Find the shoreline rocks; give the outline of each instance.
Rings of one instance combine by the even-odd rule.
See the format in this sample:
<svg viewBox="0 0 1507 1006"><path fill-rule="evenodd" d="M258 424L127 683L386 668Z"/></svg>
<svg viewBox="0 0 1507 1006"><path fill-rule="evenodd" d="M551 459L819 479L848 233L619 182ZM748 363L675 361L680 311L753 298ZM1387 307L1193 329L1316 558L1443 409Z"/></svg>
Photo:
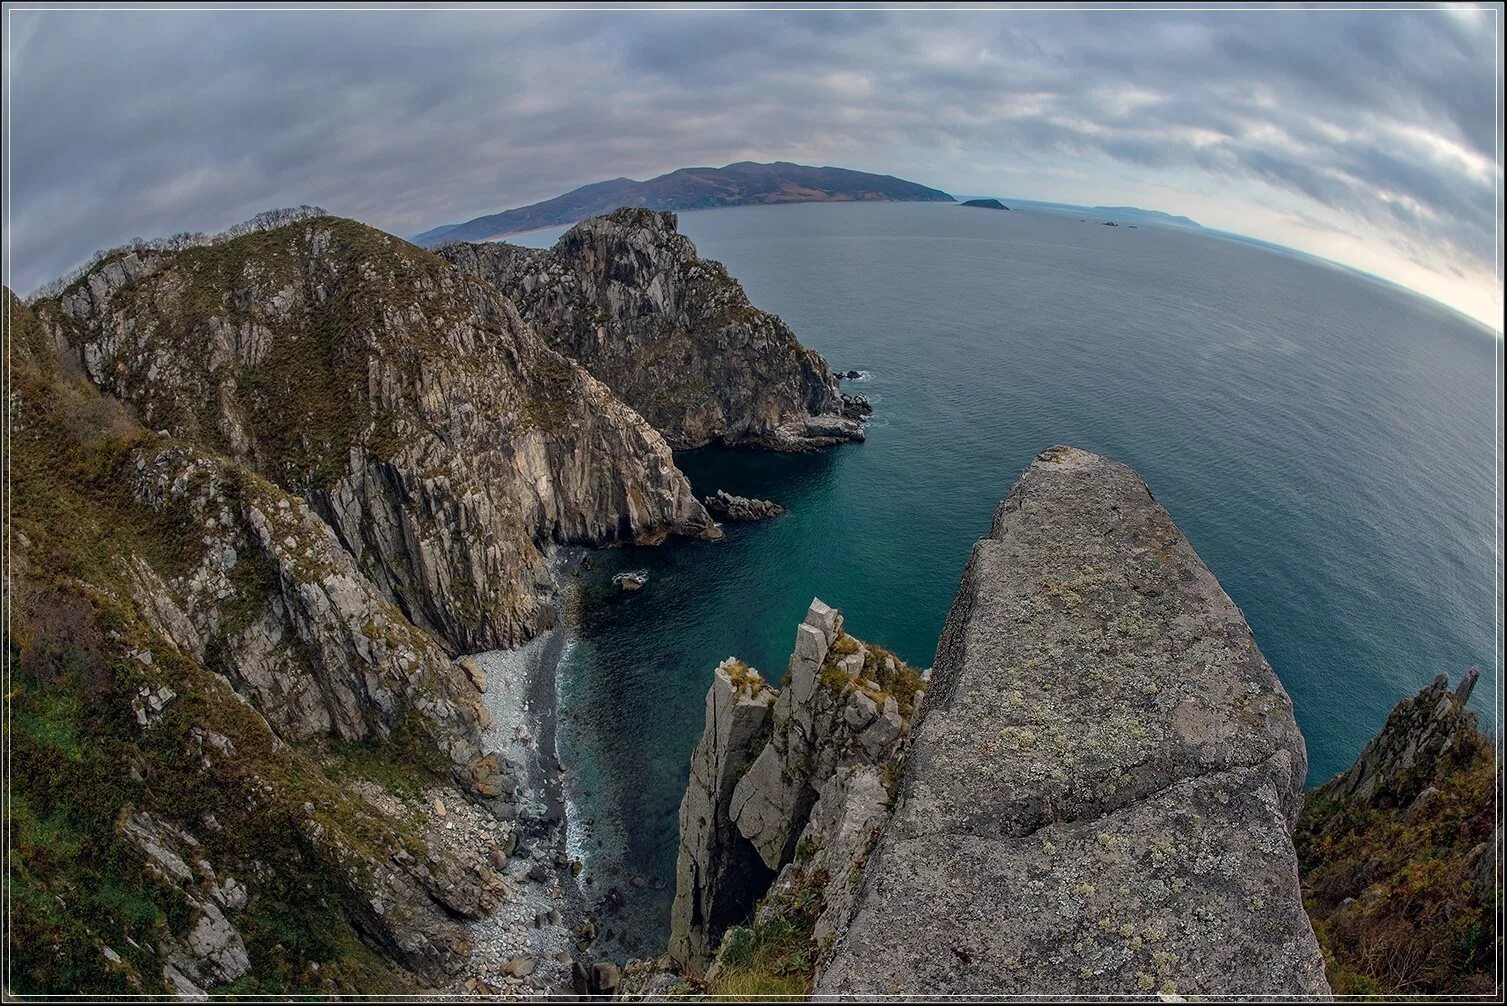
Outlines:
<svg viewBox="0 0 1507 1006"><path fill-rule="evenodd" d="M769 519L784 514L785 508L769 500L737 496L720 489L709 496L703 498L703 504L714 519L739 522L751 522Z"/></svg>
<svg viewBox="0 0 1507 1006"><path fill-rule="evenodd" d="M842 394L842 413L845 418L857 421L866 421L874 412L873 406L865 396Z"/></svg>

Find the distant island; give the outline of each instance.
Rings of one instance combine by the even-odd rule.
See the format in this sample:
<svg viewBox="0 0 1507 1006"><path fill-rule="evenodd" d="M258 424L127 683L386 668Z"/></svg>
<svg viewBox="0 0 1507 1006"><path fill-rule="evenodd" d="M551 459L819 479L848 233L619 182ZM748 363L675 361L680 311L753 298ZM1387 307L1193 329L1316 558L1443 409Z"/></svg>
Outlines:
<svg viewBox="0 0 1507 1006"><path fill-rule="evenodd" d="M953 202L951 194L896 177L833 167L820 167L784 162L761 163L744 161L721 167L686 167L642 182L624 177L585 185L553 199L424 231L411 239L416 244L428 247L458 241L482 241L542 228L569 225L622 206L634 206L673 211L733 206L789 203L866 201Z"/></svg>
<svg viewBox="0 0 1507 1006"><path fill-rule="evenodd" d="M973 207L1008 211L1010 208L996 199L990 198L965 200L961 205L967 207Z"/></svg>
<svg viewBox="0 0 1507 1006"><path fill-rule="evenodd" d="M1187 216L1175 215L1161 211L1129 206L1097 206L1092 209L1098 213L1162 224L1166 226L1201 229L1201 225Z"/></svg>

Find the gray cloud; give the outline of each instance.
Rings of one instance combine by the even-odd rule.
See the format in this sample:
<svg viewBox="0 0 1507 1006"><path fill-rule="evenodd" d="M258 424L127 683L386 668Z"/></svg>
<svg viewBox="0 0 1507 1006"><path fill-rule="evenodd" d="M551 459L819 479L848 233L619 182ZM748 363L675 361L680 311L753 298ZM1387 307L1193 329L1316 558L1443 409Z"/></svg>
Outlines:
<svg viewBox="0 0 1507 1006"><path fill-rule="evenodd" d="M1052 197L1054 171L1097 179L1106 202L1125 175L1215 191L1232 208L1281 205L1300 235L1339 232L1388 244L1400 258L1453 276L1493 270L1498 192L1496 22L1493 15L1440 11L1163 12L631 11L44 12L8 10L10 278L23 291L68 268L98 247L182 229L217 229L269 206L313 202L402 234L554 195L574 185L623 174L641 177L689 164L786 158L905 173L941 187L977 191L1000 166L1035 172L1035 196Z"/></svg>

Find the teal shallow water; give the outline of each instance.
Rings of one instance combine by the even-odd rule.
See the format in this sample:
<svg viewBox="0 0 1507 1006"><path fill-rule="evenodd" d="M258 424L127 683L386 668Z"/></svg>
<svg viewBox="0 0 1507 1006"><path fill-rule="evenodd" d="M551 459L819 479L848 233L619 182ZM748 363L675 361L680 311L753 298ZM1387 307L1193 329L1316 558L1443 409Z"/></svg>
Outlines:
<svg viewBox="0 0 1507 1006"><path fill-rule="evenodd" d="M1208 235L1154 227L1110 228L1048 213L976 211L948 205L873 204L748 208L681 214L681 227L707 256L723 260L759 307L779 313L836 367L872 373L846 390L869 395L878 409L868 443L800 457L704 449L679 459L700 494L717 488L779 500L791 513L768 523L730 527L727 541L596 553L597 568L584 577L559 685L560 737L576 843L597 892L617 884L629 903L617 925L637 942L616 949L641 955L663 948L675 861L676 813L714 664L736 653L778 679L804 607L814 595L843 608L853 631L928 666L968 552L1019 472L1040 449L1062 441L1125 460L1139 471L1246 614L1260 645L1292 696L1310 750L1310 785L1346 767L1398 699L1442 671L1454 677L1474 663L1487 671L1474 702L1495 724L1498 650L1496 339L1476 325L1411 294L1314 261ZM626 568L650 573L644 592L619 597L607 577Z"/></svg>

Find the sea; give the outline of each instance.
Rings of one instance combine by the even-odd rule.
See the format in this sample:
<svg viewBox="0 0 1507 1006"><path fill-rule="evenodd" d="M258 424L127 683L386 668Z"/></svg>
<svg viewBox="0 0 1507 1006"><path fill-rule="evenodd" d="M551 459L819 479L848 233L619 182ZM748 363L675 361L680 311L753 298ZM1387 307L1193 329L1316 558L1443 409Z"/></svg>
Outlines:
<svg viewBox="0 0 1507 1006"><path fill-rule="evenodd" d="M1487 729L1497 731L1501 577L1500 337L1458 313L1387 283L1313 258L1193 228L1105 223L1094 211L976 209L946 204L850 203L734 208L680 213L679 224L704 256L723 261L757 307L779 314L836 369L863 373L843 387L876 407L865 444L791 456L710 447L677 457L700 495L716 489L777 500L789 513L766 523L728 526L725 540L599 551L570 583L556 695L571 849L594 896L617 887L624 903L601 950L621 958L659 953L666 943L676 855L677 813L715 664L735 654L779 680L805 609L814 596L843 609L850 631L929 667L967 555L1019 473L1041 449L1068 443L1133 465L1246 615L1259 645L1291 696L1309 750L1309 786L1347 768L1398 700L1442 673L1454 680L1474 664L1484 671L1473 701ZM630 569L647 575L645 590L620 593L610 577ZM557 230L516 239L540 247L559 237Z"/></svg>

